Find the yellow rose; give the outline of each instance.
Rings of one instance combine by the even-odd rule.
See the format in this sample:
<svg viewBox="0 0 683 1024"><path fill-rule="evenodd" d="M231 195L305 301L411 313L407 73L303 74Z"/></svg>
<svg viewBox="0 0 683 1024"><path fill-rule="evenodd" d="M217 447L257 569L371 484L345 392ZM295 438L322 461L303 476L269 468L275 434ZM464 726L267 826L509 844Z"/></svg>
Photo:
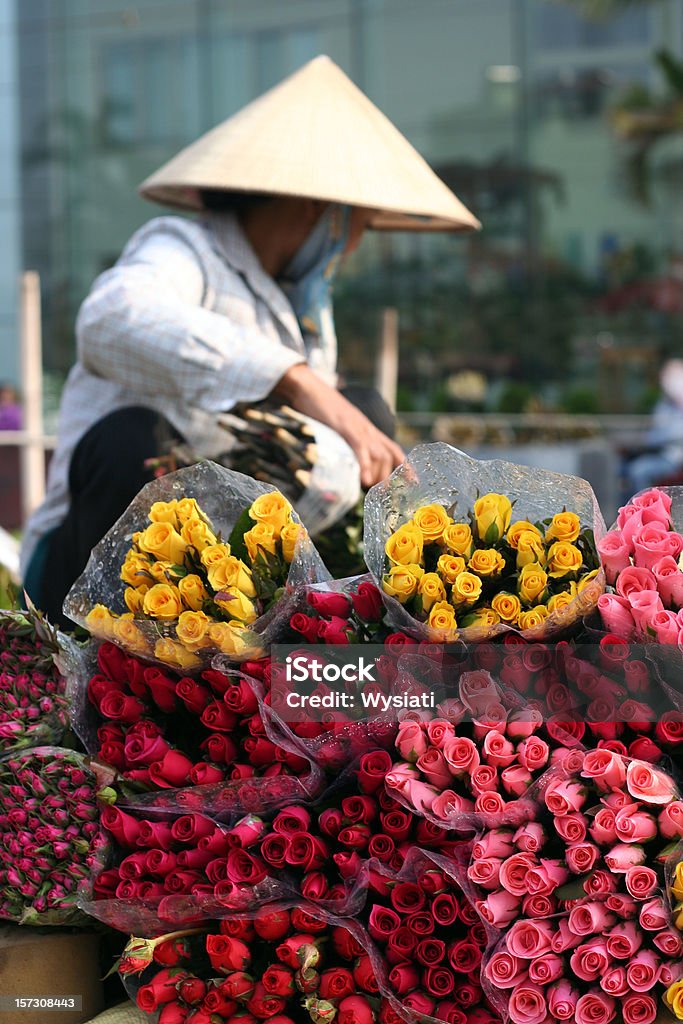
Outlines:
<svg viewBox="0 0 683 1024"><path fill-rule="evenodd" d="M170 570L170 564L162 561L156 561L151 564L149 570L149 575L153 581L159 584L170 583L172 578Z"/></svg>
<svg viewBox="0 0 683 1024"><path fill-rule="evenodd" d="M489 577L494 576L502 572L505 567L505 561L502 555L495 549L478 549L473 552L468 564L470 571L482 577Z"/></svg>
<svg viewBox="0 0 683 1024"><path fill-rule="evenodd" d="M679 980L670 985L665 994L664 999L666 1003L674 1013L677 1019L683 1020L683 980Z"/></svg>
<svg viewBox="0 0 683 1024"><path fill-rule="evenodd" d="M222 653L235 658L243 657L249 649L248 637L250 636L249 631L245 630L240 622L214 622L209 626L208 635L211 641Z"/></svg>
<svg viewBox="0 0 683 1024"><path fill-rule="evenodd" d="M143 611L143 599L149 588L149 586L135 588L131 587L126 588L124 592L124 600L129 611L135 615L142 615Z"/></svg>
<svg viewBox="0 0 683 1024"><path fill-rule="evenodd" d="M176 638L190 650L206 645L208 629L212 621L206 614L201 611L188 610L181 613L176 626Z"/></svg>
<svg viewBox="0 0 683 1024"><path fill-rule="evenodd" d="M85 621L86 629L91 633L96 636L108 638L112 636L113 630L114 617L109 609L105 606L101 604L96 604L87 615Z"/></svg>
<svg viewBox="0 0 683 1024"><path fill-rule="evenodd" d="M143 656L150 653L150 646L141 630L132 619L123 616L113 621L113 640L131 653L138 656Z"/></svg>
<svg viewBox="0 0 683 1024"><path fill-rule="evenodd" d="M276 540L272 526L263 522L257 522L253 528L244 534L244 540L251 562L255 563L260 553L263 558L263 553L274 555L276 552Z"/></svg>
<svg viewBox="0 0 683 1024"><path fill-rule="evenodd" d="M198 518L191 518L186 521L181 530L181 536L186 545L195 549L199 552L203 551L207 547L216 545L217 539L206 523Z"/></svg>
<svg viewBox="0 0 683 1024"><path fill-rule="evenodd" d="M385 545L385 551L391 563L395 565L410 565L419 564L422 558L424 539L421 531L411 520L409 522L401 526L397 531L390 536Z"/></svg>
<svg viewBox="0 0 683 1024"><path fill-rule="evenodd" d="M512 626L517 622L521 609L521 603L517 595L505 592L499 592L492 600L491 605L493 610L499 617L501 621Z"/></svg>
<svg viewBox="0 0 683 1024"><path fill-rule="evenodd" d="M683 902L683 861L679 861L676 865L671 888L672 893L678 902Z"/></svg>
<svg viewBox="0 0 683 1024"><path fill-rule="evenodd" d="M257 617L257 611L252 601L239 589L234 587L226 587L221 590L221 599L215 598L217 605L225 611L234 619L246 624L252 623Z"/></svg>
<svg viewBox="0 0 683 1024"><path fill-rule="evenodd" d="M683 905L679 904L674 908L674 912L673 921L675 926L679 931L683 931Z"/></svg>
<svg viewBox="0 0 683 1024"><path fill-rule="evenodd" d="M464 572L458 576L452 588L452 598L453 604L457 606L463 604L468 606L472 606L480 599L482 590L482 583L480 578L472 573L468 572Z"/></svg>
<svg viewBox="0 0 683 1024"><path fill-rule="evenodd" d="M483 543L490 544L495 544L503 537L509 526L512 512L512 506L509 500L504 494L489 493L478 499L474 505L474 513L478 536Z"/></svg>
<svg viewBox="0 0 683 1024"><path fill-rule="evenodd" d="M287 499L278 491L273 491L261 496L254 501L249 510L249 516L258 523L262 523L272 527L273 535L278 539L283 528L290 520L292 512L292 507Z"/></svg>
<svg viewBox="0 0 683 1024"><path fill-rule="evenodd" d="M452 636L457 629L457 623L454 609L446 600L433 605L430 611L428 622L429 626L440 633Z"/></svg>
<svg viewBox="0 0 683 1024"><path fill-rule="evenodd" d="M169 522L156 522L149 525L140 538L138 543L141 550L150 554L159 560L166 561L172 564L182 564L187 544L181 536Z"/></svg>
<svg viewBox="0 0 683 1024"><path fill-rule="evenodd" d="M233 555L215 564L208 570L208 581L215 593L232 588L237 588L246 596L252 598L256 596L256 590L253 582L251 570L239 559Z"/></svg>
<svg viewBox="0 0 683 1024"><path fill-rule="evenodd" d="M176 528L178 524L176 512L177 506L177 500L173 500L169 502L157 501L151 507L148 516L149 520L153 523L166 523Z"/></svg>
<svg viewBox="0 0 683 1024"><path fill-rule="evenodd" d="M204 603L209 597L208 593L201 578L195 574L189 574L179 579L177 586L185 607L194 611L198 611L202 609Z"/></svg>
<svg viewBox="0 0 683 1024"><path fill-rule="evenodd" d="M576 583L578 593L582 593L589 584L598 576L600 569L596 569L580 577L577 584Z"/></svg>
<svg viewBox="0 0 683 1024"><path fill-rule="evenodd" d="M207 518L202 511L195 499L190 497L185 497L177 501L176 508L176 515L178 522L181 527L187 523L190 519L198 519L205 522L208 522Z"/></svg>
<svg viewBox="0 0 683 1024"><path fill-rule="evenodd" d="M548 578L547 574L541 566L532 563L523 567L518 577L517 590L522 603L528 606L540 603L544 597L547 586Z"/></svg>
<svg viewBox="0 0 683 1024"><path fill-rule="evenodd" d="M418 583L417 592L422 600L422 609L427 614L435 602L446 600L446 594L443 582L436 573L424 573L420 578Z"/></svg>
<svg viewBox="0 0 683 1024"><path fill-rule="evenodd" d="M446 527L441 538L443 543L449 551L466 559L470 557L472 553L474 545L471 528L468 524L460 523L454 523Z"/></svg>
<svg viewBox="0 0 683 1024"><path fill-rule="evenodd" d="M494 611L492 607L484 606L469 614L466 619L461 622L463 626L489 629L498 624L500 621L499 615Z"/></svg>
<svg viewBox="0 0 683 1024"><path fill-rule="evenodd" d="M529 521L525 520L518 520L510 525L507 531L505 539L512 549L517 549L517 545L519 537L522 533L534 533L540 539L542 539L542 535L538 528Z"/></svg>
<svg viewBox="0 0 683 1024"><path fill-rule="evenodd" d="M420 565L412 564L410 565L394 565L383 578L382 587L385 593L397 598L400 603L406 603L417 591L420 578L424 575L424 570Z"/></svg>
<svg viewBox="0 0 683 1024"><path fill-rule="evenodd" d="M287 563L291 563L294 557L295 550L300 537L304 536L306 532L302 525L293 521L286 524L283 528L280 537L283 558Z"/></svg>
<svg viewBox="0 0 683 1024"><path fill-rule="evenodd" d="M546 620L549 614L548 608L544 605L540 605L521 612L518 621L518 627L522 630L526 630L540 625Z"/></svg>
<svg viewBox="0 0 683 1024"><path fill-rule="evenodd" d="M431 504L417 509L413 516L413 521L422 534L425 543L434 543L440 540L445 530L453 521L441 504Z"/></svg>
<svg viewBox="0 0 683 1024"><path fill-rule="evenodd" d="M181 596L177 587L167 584L157 584L150 588L144 596L143 603L143 610L145 614L159 620L173 620L178 618L183 609Z"/></svg>
<svg viewBox="0 0 683 1024"><path fill-rule="evenodd" d="M453 584L457 578L466 568L464 557L448 554L444 554L439 557L437 564L436 570L447 583Z"/></svg>
<svg viewBox="0 0 683 1024"><path fill-rule="evenodd" d="M555 515L546 531L545 536L546 541L553 540L567 542L573 542L579 537L581 529L580 518L574 513L565 511Z"/></svg>
<svg viewBox="0 0 683 1024"><path fill-rule="evenodd" d="M552 614L561 611L570 605L574 599L573 595L569 591L565 591L553 595L547 603L548 612Z"/></svg>
<svg viewBox="0 0 683 1024"><path fill-rule="evenodd" d="M120 577L122 581L133 587L148 586L151 578L150 569L151 564L148 557L135 551L129 551L121 568Z"/></svg>
<svg viewBox="0 0 683 1024"><path fill-rule="evenodd" d="M544 543L542 539L537 532L527 531L523 531L517 535L517 552L516 565L517 569L521 569L526 565L532 563L545 564L546 555Z"/></svg>
<svg viewBox="0 0 683 1024"><path fill-rule="evenodd" d="M223 560L231 555L231 550L229 545L225 543L221 543L203 549L200 554L200 560L203 566L208 569L213 565Z"/></svg>
<svg viewBox="0 0 683 1024"><path fill-rule="evenodd" d="M201 667L202 663L199 657L187 649L181 644L169 638L159 638L155 644L154 657L165 664L183 671L193 670Z"/></svg>
<svg viewBox="0 0 683 1024"><path fill-rule="evenodd" d="M548 573L553 578L562 578L571 574L578 574L583 564L583 558L579 549L569 542L558 541L551 545L548 551Z"/></svg>

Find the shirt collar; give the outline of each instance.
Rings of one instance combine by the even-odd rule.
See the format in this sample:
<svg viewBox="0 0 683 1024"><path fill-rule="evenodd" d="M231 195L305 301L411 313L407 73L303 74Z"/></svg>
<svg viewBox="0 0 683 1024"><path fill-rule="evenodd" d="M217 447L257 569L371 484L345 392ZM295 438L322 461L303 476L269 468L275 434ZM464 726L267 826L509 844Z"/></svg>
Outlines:
<svg viewBox="0 0 683 1024"><path fill-rule="evenodd" d="M287 298L275 281L266 273L235 215L211 212L206 217L206 222L209 226L220 254L228 264L246 279L253 292L259 296L268 306L274 315L295 341L297 348L303 348L303 339L297 318Z"/></svg>

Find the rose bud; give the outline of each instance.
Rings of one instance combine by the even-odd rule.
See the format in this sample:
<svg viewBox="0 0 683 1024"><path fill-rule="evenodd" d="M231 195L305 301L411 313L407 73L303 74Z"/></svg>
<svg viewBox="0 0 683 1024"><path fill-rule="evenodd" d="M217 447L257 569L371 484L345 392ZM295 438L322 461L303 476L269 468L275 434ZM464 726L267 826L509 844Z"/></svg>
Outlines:
<svg viewBox="0 0 683 1024"><path fill-rule="evenodd" d="M292 927L304 933L318 934L327 930L327 922L318 918L307 912L302 907L296 907L291 912L291 919Z"/></svg>
<svg viewBox="0 0 683 1024"><path fill-rule="evenodd" d="M186 937L185 938L169 939L155 945L153 953L153 961L169 967L175 966L183 960L189 959L191 955L191 951L189 942Z"/></svg>
<svg viewBox="0 0 683 1024"><path fill-rule="evenodd" d="M414 1011L418 1014L432 1016L436 1002L434 998L423 992L415 991L408 994L403 1000L403 1005Z"/></svg>
<svg viewBox="0 0 683 1024"><path fill-rule="evenodd" d="M253 940L255 936L255 932L252 922L246 919L233 918L235 919L220 920L219 925L219 930L222 934L249 942Z"/></svg>
<svg viewBox="0 0 683 1024"><path fill-rule="evenodd" d="M295 970L297 970L301 965L299 957L299 953L305 946L312 946L315 950L315 937L311 934L301 933L289 937L276 948L276 955L279 960ZM317 959L316 961L307 965L313 967L317 966Z"/></svg>
<svg viewBox="0 0 683 1024"><path fill-rule="evenodd" d="M246 1004L248 1011L259 1019L266 1019L280 1013L285 1009L286 1003L286 999L268 994L262 982L256 982L253 994Z"/></svg>
<svg viewBox="0 0 683 1024"><path fill-rule="evenodd" d="M358 957L363 956L365 951L356 939L347 928L337 926L332 929L332 943L336 952L343 960L352 961Z"/></svg>
<svg viewBox="0 0 683 1024"><path fill-rule="evenodd" d="M149 983L142 986L138 991L136 998L136 1002L139 1008L147 1013L152 1013L164 1004L174 1002L177 998L177 985L187 977L187 973L174 968L165 968L157 973Z"/></svg>
<svg viewBox="0 0 683 1024"><path fill-rule="evenodd" d="M336 1024L373 1024L374 1020L374 1015L370 1004L365 997L358 995L352 995L346 997L339 1003Z"/></svg>
<svg viewBox="0 0 683 1024"><path fill-rule="evenodd" d="M352 973L348 968L336 967L323 971L320 976L319 995L323 1000L333 1000L342 999L354 993L355 991L354 977Z"/></svg>
<svg viewBox="0 0 683 1024"><path fill-rule="evenodd" d="M242 1001L249 999L253 993L254 989L254 980L250 975L244 972L235 972L228 975L221 983L220 987L223 992L231 999Z"/></svg>
<svg viewBox="0 0 683 1024"><path fill-rule="evenodd" d="M158 1019L158 1024L185 1024L190 1012L189 1006L182 1006L178 1003L166 1003L161 1009Z"/></svg>
<svg viewBox="0 0 683 1024"><path fill-rule="evenodd" d="M264 990L269 995L285 998L287 998L295 994L294 978L293 972L283 964L274 964L269 967L263 975L262 980Z"/></svg>
<svg viewBox="0 0 683 1024"><path fill-rule="evenodd" d="M288 910L272 909L266 906L258 909L253 921L254 929L259 937L268 941L276 941L286 936L290 929L290 914Z"/></svg>
<svg viewBox="0 0 683 1024"><path fill-rule="evenodd" d="M223 974L233 971L245 971L251 963L251 955L248 947L240 940L221 935L207 935L206 940L206 950L213 968Z"/></svg>

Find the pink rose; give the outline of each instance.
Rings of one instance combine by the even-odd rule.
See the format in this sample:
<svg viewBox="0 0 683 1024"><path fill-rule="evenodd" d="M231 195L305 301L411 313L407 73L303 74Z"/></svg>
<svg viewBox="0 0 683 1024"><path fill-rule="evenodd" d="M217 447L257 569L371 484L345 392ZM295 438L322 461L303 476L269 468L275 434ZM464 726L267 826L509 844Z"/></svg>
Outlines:
<svg viewBox="0 0 683 1024"><path fill-rule="evenodd" d="M442 791L434 800L432 804L431 810L435 817L443 821L449 821L458 814L471 812L475 809L473 802L457 794L453 791L448 789Z"/></svg>
<svg viewBox="0 0 683 1024"><path fill-rule="evenodd" d="M630 960L641 947L643 938L636 924L632 920L616 924L606 935L607 948L611 957L618 960Z"/></svg>
<svg viewBox="0 0 683 1024"><path fill-rule="evenodd" d="M588 982L596 980L610 967L610 957L605 938L595 937L588 941L578 946L572 954L570 961L571 970L581 981Z"/></svg>
<svg viewBox="0 0 683 1024"><path fill-rule="evenodd" d="M512 743L496 730L492 730L486 734L483 746L483 752L486 763L492 766L505 768L513 764L516 758L514 747Z"/></svg>
<svg viewBox="0 0 683 1024"><path fill-rule="evenodd" d="M568 920L570 929L577 935L584 936L599 934L616 922L616 916L608 911L604 903L600 902L590 902L571 908Z"/></svg>
<svg viewBox="0 0 683 1024"><path fill-rule="evenodd" d="M527 893L534 895L549 895L566 882L569 876L569 872L559 860L541 859L540 865L528 869L526 880Z"/></svg>
<svg viewBox="0 0 683 1024"><path fill-rule="evenodd" d="M472 771L470 779L470 785L475 795L479 795L484 792L497 791L498 787L498 777L496 768L488 765L480 765Z"/></svg>
<svg viewBox="0 0 683 1024"><path fill-rule="evenodd" d="M518 765L512 765L501 772L501 782L506 792L511 795L517 797L524 795L529 787L533 782L533 778L530 772L520 764Z"/></svg>
<svg viewBox="0 0 683 1024"><path fill-rule="evenodd" d="M519 851L529 853L535 853L542 849L546 838L543 826L538 822L529 822L519 828L514 834L512 838L515 845Z"/></svg>
<svg viewBox="0 0 683 1024"><path fill-rule="evenodd" d="M658 818L659 829L661 833L665 838L672 839L677 839L683 837L683 801L678 800L674 800L662 809Z"/></svg>
<svg viewBox="0 0 683 1024"><path fill-rule="evenodd" d="M654 614L649 621L648 630L649 634L654 636L656 642L662 644L678 644L678 640L680 628L675 611L663 610Z"/></svg>
<svg viewBox="0 0 683 1024"><path fill-rule="evenodd" d="M562 780L558 780L551 783L545 794L545 802L549 811L555 815L564 815L580 810L586 799L586 793L582 786L577 782Z"/></svg>
<svg viewBox="0 0 683 1024"><path fill-rule="evenodd" d="M472 861L469 866L467 872L467 876L473 883L486 890L492 891L497 889L499 885L500 869L504 861L494 858L485 858Z"/></svg>
<svg viewBox="0 0 683 1024"><path fill-rule="evenodd" d="M505 860L500 870L500 883L505 890L514 896L523 897L528 891L526 882L528 871L538 863L533 855L526 853L517 853Z"/></svg>
<svg viewBox="0 0 683 1024"><path fill-rule="evenodd" d="M418 814L430 811L436 798L439 796L438 792L433 786L408 778L402 790L402 794L411 806Z"/></svg>
<svg viewBox="0 0 683 1024"><path fill-rule="evenodd" d="M683 953L683 937L679 931L673 927L669 927L660 931L653 936L652 941L659 951L665 954L668 959L679 959Z"/></svg>
<svg viewBox="0 0 683 1024"><path fill-rule="evenodd" d="M678 611L683 605L683 575L675 558L669 554L655 563L652 568L658 591L664 604L668 607Z"/></svg>
<svg viewBox="0 0 683 1024"><path fill-rule="evenodd" d="M501 814L505 809L506 803L502 795L497 792L484 792L477 796L475 803L475 812L482 815L495 817Z"/></svg>
<svg viewBox="0 0 683 1024"><path fill-rule="evenodd" d="M551 947L553 952L560 954L575 948L581 944L581 937L574 934L569 926L568 918L561 918L558 923L552 940Z"/></svg>
<svg viewBox="0 0 683 1024"><path fill-rule="evenodd" d="M621 919L629 919L637 917L638 906L637 901L630 895L614 891L610 893L605 902L606 907L610 910L615 912ZM616 876L609 876L613 878L616 883Z"/></svg>
<svg viewBox="0 0 683 1024"><path fill-rule="evenodd" d="M508 831L500 829L487 832L473 844L472 851L472 855L475 859L487 857L505 858L511 855L514 851L514 842L516 835L514 836Z"/></svg>
<svg viewBox="0 0 683 1024"><path fill-rule="evenodd" d="M658 591L643 591L631 595L628 600L631 613L639 636L644 637L648 636L648 629L653 616L664 609Z"/></svg>
<svg viewBox="0 0 683 1024"><path fill-rule="evenodd" d="M641 800L647 804L663 805L672 802L676 795L675 787L672 778L665 773L644 762L633 760L628 766L626 783L629 794L636 800Z"/></svg>
<svg viewBox="0 0 683 1024"><path fill-rule="evenodd" d="M562 979L551 986L547 992L549 1012L554 1020L574 1020L579 996L578 990L566 979Z"/></svg>
<svg viewBox="0 0 683 1024"><path fill-rule="evenodd" d="M639 922L642 928L648 931L658 931L667 927L670 919L670 915L662 897L658 896L650 900L640 908Z"/></svg>
<svg viewBox="0 0 683 1024"><path fill-rule="evenodd" d="M605 895L613 893L618 888L618 880L611 872L599 869L592 872L583 882L583 888L586 895L590 896Z"/></svg>
<svg viewBox="0 0 683 1024"><path fill-rule="evenodd" d="M546 919L553 915L557 910L557 900L553 894L529 894L525 896L522 902L522 915L526 917Z"/></svg>
<svg viewBox="0 0 683 1024"><path fill-rule="evenodd" d="M448 739L443 748L443 756L453 776L469 775L480 762L480 756L477 748L473 741L468 738L456 736Z"/></svg>
<svg viewBox="0 0 683 1024"><path fill-rule="evenodd" d="M527 920L517 920L507 932L506 942L509 952L523 959L533 959L551 951L551 943L553 935L553 925L550 921Z"/></svg>
<svg viewBox="0 0 683 1024"><path fill-rule="evenodd" d="M548 744L537 736L532 736L520 743L517 749L517 753L520 764L531 772L538 771L547 764L549 756L549 748Z"/></svg>
<svg viewBox="0 0 683 1024"><path fill-rule="evenodd" d="M657 1002L652 996L644 994L633 994L628 996L623 1000L621 1008L624 1024L654 1024L657 1017L658 1011Z"/></svg>
<svg viewBox="0 0 683 1024"><path fill-rule="evenodd" d="M648 992L658 981L661 958L652 950L641 949L629 963L626 970L629 986L635 992L641 993Z"/></svg>
<svg viewBox="0 0 683 1024"><path fill-rule="evenodd" d="M667 527L671 525L671 517L672 497L664 491L658 488L650 488L633 497L630 503L634 508L648 514L648 518L644 521L658 521Z"/></svg>
<svg viewBox="0 0 683 1024"><path fill-rule="evenodd" d="M619 509L617 519L617 527L621 533L625 541L632 550L633 542L633 535L639 530L643 524L643 510L638 508L631 503Z"/></svg>
<svg viewBox="0 0 683 1024"><path fill-rule="evenodd" d="M606 792L622 787L626 779L626 766L623 759L617 754L603 748L587 751L584 757L581 774L583 778L589 778L593 780L596 787L599 791Z"/></svg>
<svg viewBox="0 0 683 1024"><path fill-rule="evenodd" d="M612 594L601 594L598 600L598 607L605 629L609 632L628 639L634 634L635 624L629 603L626 598Z"/></svg>
<svg viewBox="0 0 683 1024"><path fill-rule="evenodd" d="M547 1017L547 1006L542 988L526 980L520 983L512 990L508 1004L508 1014L513 1024L543 1024Z"/></svg>
<svg viewBox="0 0 683 1024"><path fill-rule="evenodd" d="M655 838L657 834L657 822L653 816L639 809L639 804L635 803L618 810L615 816L615 829L618 839L623 843L643 843Z"/></svg>
<svg viewBox="0 0 683 1024"><path fill-rule="evenodd" d="M518 740L526 738L530 736L540 729L543 724L543 716L540 710L529 707L519 711L514 712L508 716L508 720L505 728L506 734L511 740Z"/></svg>
<svg viewBox="0 0 683 1024"><path fill-rule="evenodd" d="M527 973L528 963L504 950L493 953L484 969L484 974L495 987L502 989L512 988L527 979Z"/></svg>
<svg viewBox="0 0 683 1024"><path fill-rule="evenodd" d="M614 792L601 796L601 803L615 812L631 803L632 800L628 793L621 791L614 791Z"/></svg>
<svg viewBox="0 0 683 1024"><path fill-rule="evenodd" d="M626 874L631 868L640 866L645 862L646 856L644 849L642 847L630 844L616 844L604 857L605 862L610 870L616 874Z"/></svg>
<svg viewBox="0 0 683 1024"><path fill-rule="evenodd" d="M576 1006L576 1024L609 1024L614 1018L616 1014L616 1003L613 998L597 989L580 996Z"/></svg>
<svg viewBox="0 0 683 1024"><path fill-rule="evenodd" d="M416 765L429 783L441 790L447 787L452 780L451 773L445 759L443 751L432 746L417 758Z"/></svg>
<svg viewBox="0 0 683 1024"><path fill-rule="evenodd" d="M564 960L559 956L551 952L543 955L531 961L529 968L529 980L542 986L546 986L562 978L564 971Z"/></svg>
<svg viewBox="0 0 683 1024"><path fill-rule="evenodd" d="M607 533L597 544L597 548L602 565L605 571L606 580L609 585L614 585L619 573L630 566L630 556L631 548L629 543L624 538L620 531L615 530Z"/></svg>
<svg viewBox="0 0 683 1024"><path fill-rule="evenodd" d="M616 998L622 997L628 993L629 989L629 985L627 979L625 967L615 967L610 970L602 977L601 981L603 990L608 994Z"/></svg>
<svg viewBox="0 0 683 1024"><path fill-rule="evenodd" d="M654 575L649 569L633 567L624 570L620 575L616 584L616 589L619 596L628 600L632 594L647 591L656 591L657 587Z"/></svg>
<svg viewBox="0 0 683 1024"><path fill-rule="evenodd" d="M439 719L435 719L427 723L427 735L431 744L439 749L443 747L446 741L455 735L454 725L451 722Z"/></svg>
<svg viewBox="0 0 683 1024"><path fill-rule="evenodd" d="M654 521L641 526L633 538L633 556L636 567L642 567L652 570L653 565L663 557L669 555L677 559L683 549L683 539L678 534L671 532L660 522Z"/></svg>
<svg viewBox="0 0 683 1024"><path fill-rule="evenodd" d="M590 834L594 841L600 845L610 845L616 842L615 811L609 807L602 807L595 815L593 822L589 829Z"/></svg>
<svg viewBox="0 0 683 1024"><path fill-rule="evenodd" d="M569 845L566 849L565 854L566 863L569 870L576 875L581 875L586 874L592 870L600 856L600 851L598 847L592 843L588 842L580 842Z"/></svg>
<svg viewBox="0 0 683 1024"><path fill-rule="evenodd" d="M398 725L398 734L395 742L395 746L400 755L405 761L416 762L428 749L427 737L420 723L401 721Z"/></svg>
<svg viewBox="0 0 683 1024"><path fill-rule="evenodd" d="M503 890L491 894L484 900L477 903L477 909L483 919L496 928L504 928L519 916L520 900L515 896Z"/></svg>

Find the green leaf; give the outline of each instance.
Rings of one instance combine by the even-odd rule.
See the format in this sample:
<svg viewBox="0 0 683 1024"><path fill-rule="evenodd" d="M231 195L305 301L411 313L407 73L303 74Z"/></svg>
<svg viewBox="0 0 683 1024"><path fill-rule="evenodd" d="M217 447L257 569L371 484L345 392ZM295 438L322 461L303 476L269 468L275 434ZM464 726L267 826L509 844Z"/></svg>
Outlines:
<svg viewBox="0 0 683 1024"><path fill-rule="evenodd" d="M493 521L489 526L483 539L485 544L489 546L496 544L500 536L499 530L497 524Z"/></svg>
<svg viewBox="0 0 683 1024"><path fill-rule="evenodd" d="M242 513L237 520L230 534L228 541L230 548L232 554L239 558L247 564L250 564L247 548L244 539L244 534L248 532L255 524L249 514L249 510L247 507Z"/></svg>
<svg viewBox="0 0 683 1024"><path fill-rule="evenodd" d="M572 900L581 898L587 895L584 887L584 883L577 879L567 883L563 886L557 889L554 894L558 900Z"/></svg>

